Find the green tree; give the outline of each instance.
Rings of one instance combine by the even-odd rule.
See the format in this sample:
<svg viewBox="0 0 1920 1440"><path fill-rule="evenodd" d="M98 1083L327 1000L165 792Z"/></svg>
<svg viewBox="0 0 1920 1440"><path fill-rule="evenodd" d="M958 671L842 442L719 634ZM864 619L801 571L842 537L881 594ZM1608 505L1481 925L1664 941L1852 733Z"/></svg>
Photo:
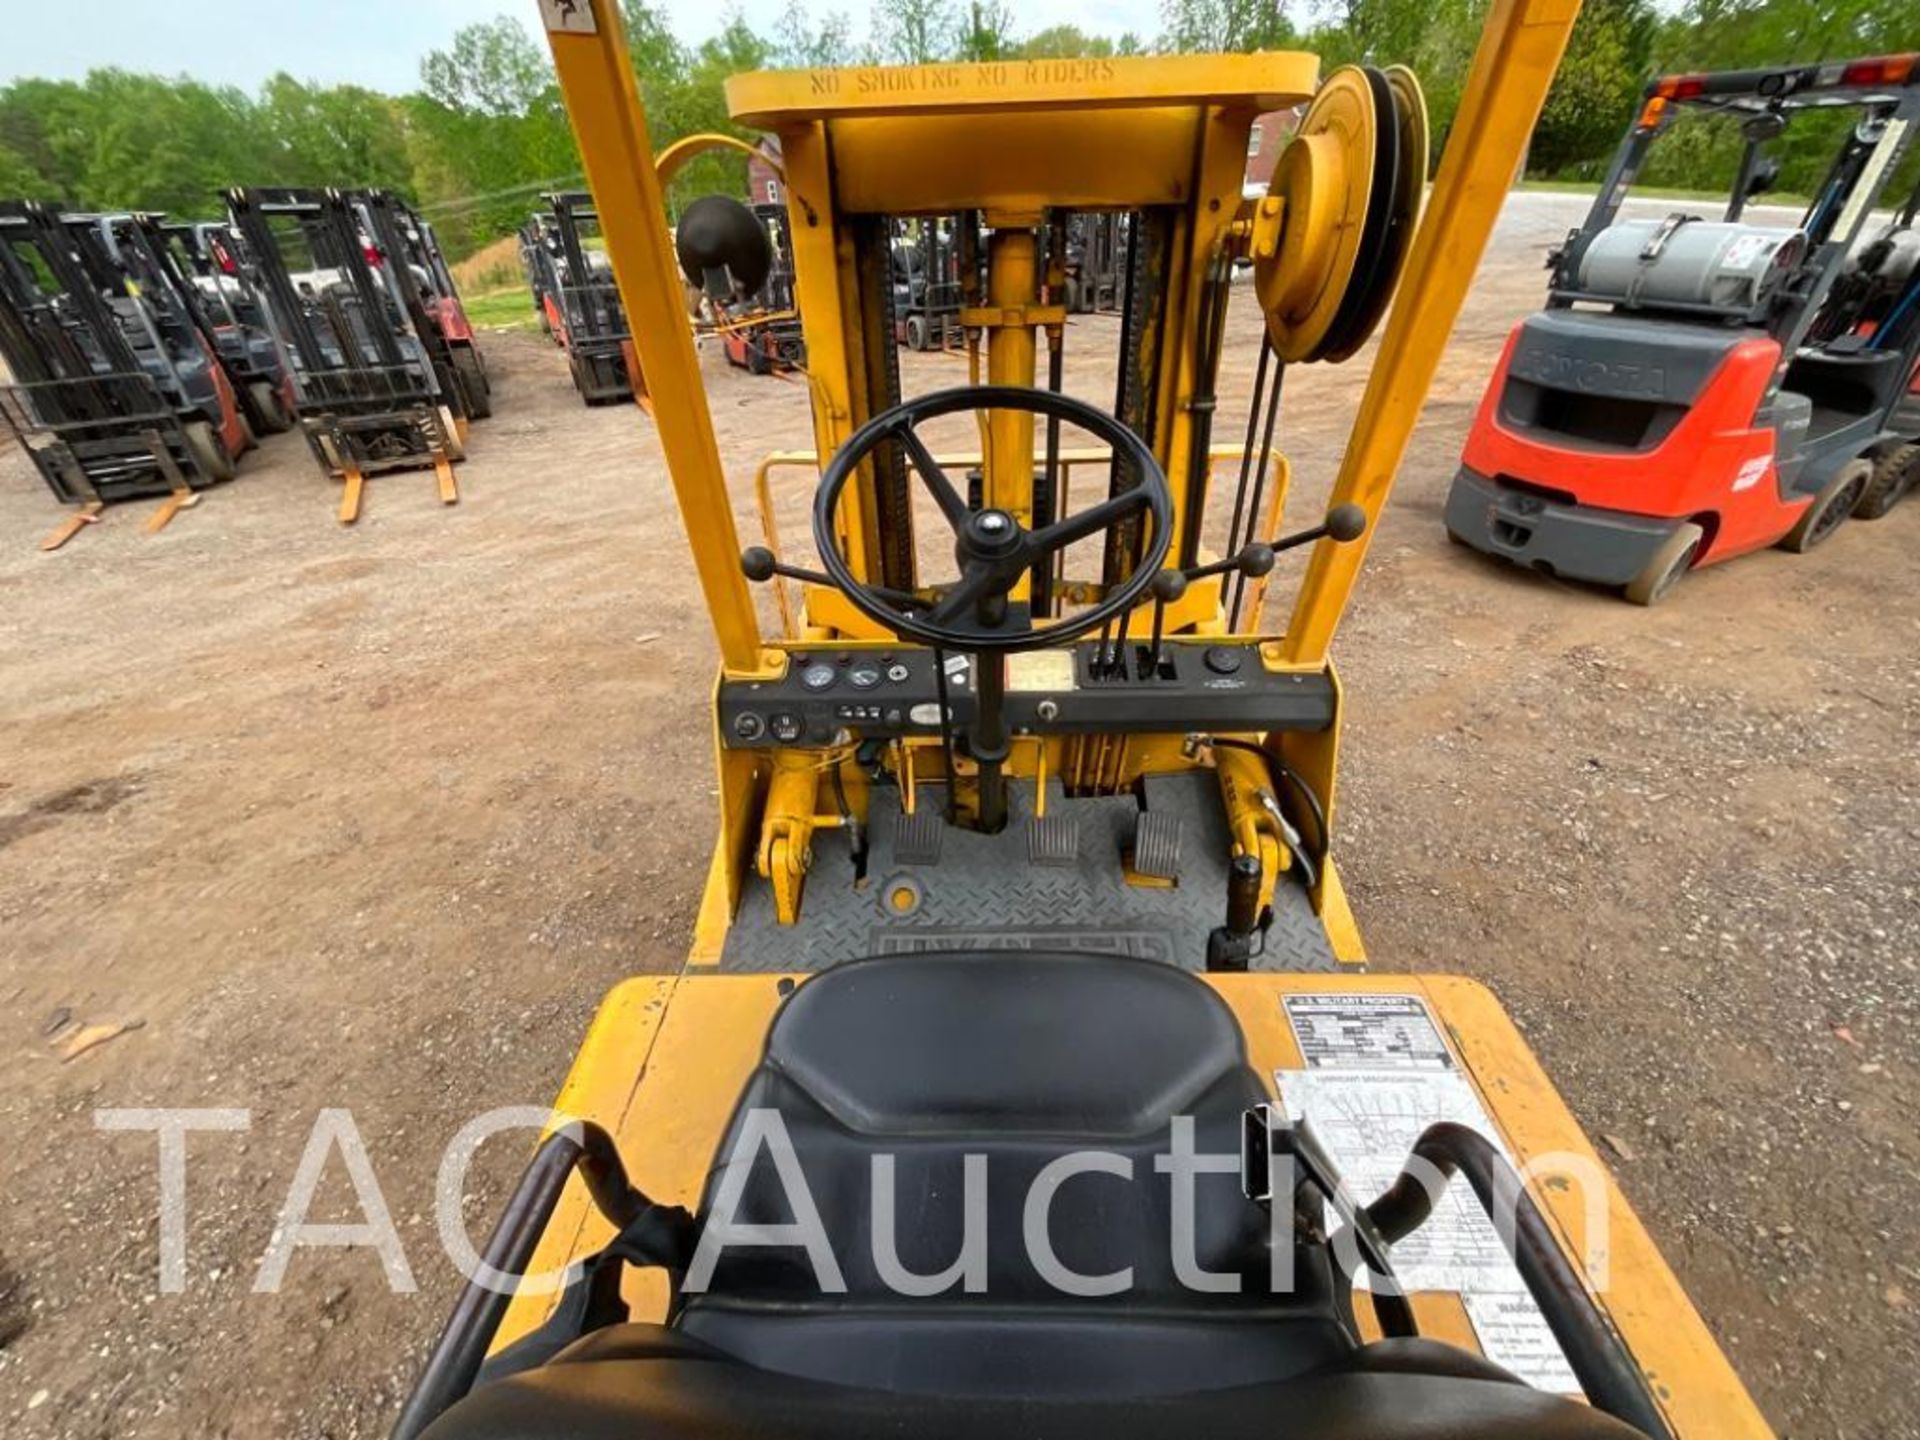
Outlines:
<svg viewBox="0 0 1920 1440"><path fill-rule="evenodd" d="M855 55L850 22L844 11L829 11L814 22L803 0L790 0L777 23L773 61L783 68L806 69L852 64Z"/></svg>
<svg viewBox="0 0 1920 1440"><path fill-rule="evenodd" d="M1649 70L1657 20L1648 0L1586 0L1538 123L1529 154L1529 167L1544 174L1566 174L1576 168L1598 177L1634 109Z"/></svg>
<svg viewBox="0 0 1920 1440"><path fill-rule="evenodd" d="M1073 24L1060 24L1038 31L1018 44L1017 53L1020 58L1050 59L1055 58L1105 57L1116 53L1115 42L1106 36L1088 34Z"/></svg>
<svg viewBox="0 0 1920 1440"><path fill-rule="evenodd" d="M735 14L719 35L702 43L692 56L676 99L675 132L670 136L653 126L651 135L657 147L688 133L724 133L751 140L758 137L734 124L728 115L724 92L725 80L733 75L767 67L777 58L775 45L752 30L741 15ZM698 157L676 176L669 192L669 208L676 211L694 197L707 193L745 194L746 159L736 151L717 151Z"/></svg>
<svg viewBox="0 0 1920 1440"><path fill-rule="evenodd" d="M985 61L1007 58L1016 54L1018 47L1013 35L1014 18L1010 9L1000 0L970 0L966 17L961 23L957 48L958 59Z"/></svg>
<svg viewBox="0 0 1920 1440"><path fill-rule="evenodd" d="M4 144L0 144L0 195L33 199L57 199L48 182L23 155Z"/></svg>
<svg viewBox="0 0 1920 1440"><path fill-rule="evenodd" d="M502 15L494 20L467 25L456 32L449 50L432 52L420 63L422 81L426 94L451 109L497 116L517 116L534 106L556 82L549 58L518 22Z"/></svg>
<svg viewBox="0 0 1920 1440"><path fill-rule="evenodd" d="M1294 47L1297 36L1278 0L1163 0L1162 18L1165 29L1161 42L1164 49L1181 52L1234 53Z"/></svg>
<svg viewBox="0 0 1920 1440"><path fill-rule="evenodd" d="M954 0L875 0L872 16L875 52L879 59L902 64L921 64L948 58L954 54L963 23L958 16Z"/></svg>
<svg viewBox="0 0 1920 1440"><path fill-rule="evenodd" d="M376 186L412 194L403 104L389 96L355 86L313 87L281 72L268 82L262 94L260 122L275 146L277 174L235 178L240 183L362 186Z"/></svg>

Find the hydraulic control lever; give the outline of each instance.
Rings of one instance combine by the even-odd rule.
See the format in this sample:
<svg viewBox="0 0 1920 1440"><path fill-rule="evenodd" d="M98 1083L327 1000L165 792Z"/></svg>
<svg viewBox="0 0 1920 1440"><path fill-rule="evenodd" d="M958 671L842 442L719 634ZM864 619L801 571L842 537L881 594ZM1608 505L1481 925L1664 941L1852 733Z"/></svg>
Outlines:
<svg viewBox="0 0 1920 1440"><path fill-rule="evenodd" d="M1147 678L1158 674L1161 667L1165 608L1182 598L1192 581L1219 575L1238 575L1242 580L1262 578L1273 571L1278 554L1325 538L1344 544L1359 538L1367 530L1367 514L1359 505L1344 503L1329 510L1319 524L1269 542L1253 541L1231 556L1204 565L1159 571L1148 587L1155 600ZM1129 667L1125 644L1126 633L1123 621L1119 644L1111 657L1096 657L1103 670L1124 677Z"/></svg>
<svg viewBox="0 0 1920 1440"><path fill-rule="evenodd" d="M1272 541L1270 546L1276 554L1324 538L1332 539L1337 543L1348 543L1361 537L1367 529L1368 518L1364 508L1352 503L1344 503L1333 507L1327 512L1320 524Z"/></svg>
<svg viewBox="0 0 1920 1440"><path fill-rule="evenodd" d="M771 550L762 546L751 546L741 552L741 567L746 579L753 583L764 583L777 576L831 588L838 588L832 578L823 572L780 562ZM870 585L869 589L896 604L906 607L924 607L929 603L921 597L886 587Z"/></svg>

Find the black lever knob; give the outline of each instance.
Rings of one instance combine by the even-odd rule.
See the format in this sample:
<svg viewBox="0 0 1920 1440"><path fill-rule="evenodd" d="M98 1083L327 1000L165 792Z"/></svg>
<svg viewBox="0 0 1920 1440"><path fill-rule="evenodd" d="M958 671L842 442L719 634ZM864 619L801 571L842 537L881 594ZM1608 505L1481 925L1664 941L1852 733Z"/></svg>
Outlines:
<svg viewBox="0 0 1920 1440"><path fill-rule="evenodd" d="M1344 502L1328 511L1324 524L1327 537L1341 543L1346 543L1359 538L1367 530L1368 518L1366 512L1360 505Z"/></svg>
<svg viewBox="0 0 1920 1440"><path fill-rule="evenodd" d="M1164 605L1176 602L1184 596L1189 584L1188 575L1178 570L1161 570L1150 583L1150 590L1157 601Z"/></svg>
<svg viewBox="0 0 1920 1440"><path fill-rule="evenodd" d="M773 578L778 572L778 563L772 551L764 546L753 546L745 549L741 555L741 568L746 578L752 583L762 583Z"/></svg>
<svg viewBox="0 0 1920 1440"><path fill-rule="evenodd" d="M1287 550L1328 537L1338 543L1347 543L1360 537L1368 526L1368 517L1363 508L1353 503L1344 503L1330 509L1319 524L1273 541L1270 549L1276 552Z"/></svg>

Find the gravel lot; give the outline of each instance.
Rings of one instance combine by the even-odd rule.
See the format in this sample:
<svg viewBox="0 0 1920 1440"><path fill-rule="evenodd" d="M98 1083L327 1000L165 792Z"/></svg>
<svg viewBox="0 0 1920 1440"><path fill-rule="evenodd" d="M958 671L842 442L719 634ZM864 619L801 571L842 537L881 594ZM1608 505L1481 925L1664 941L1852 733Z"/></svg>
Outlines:
<svg viewBox="0 0 1920 1440"><path fill-rule="evenodd" d="M487 337L499 413L476 430L457 508L440 508L427 475L377 477L357 529L333 524L335 493L292 436L271 441L230 485L151 539L126 509L52 556L33 548L59 515L18 455L0 455L0 1117L11 1135L0 1192L0 1430L23 1437L383 1435L455 1285L432 1235L433 1166L457 1126L484 1107L549 1100L601 992L624 974L673 969L684 949L713 828L704 706L713 652L651 428L628 408L582 409L557 352L526 332ZM1920 1436L1919 1132L1903 1099L1920 1079L1920 895L1916 895L1920 505L1845 531L1811 557L1767 553L1697 575L1656 611L1502 569L1443 541L1439 510L1474 406L1508 327L1540 297L1542 254L1583 208L1575 197L1516 196L1473 293L1336 651L1349 694L1339 850L1377 967L1472 973L1498 988L1782 1434L1860 1440ZM349 1107L411 1260L417 1293L392 1294L368 1253L301 1254L277 1296L250 1287L318 1112ZM96 1107L241 1107L250 1128L191 1140L187 1289L158 1294L152 1139L95 1131ZM805 386L735 372L706 357L721 442L743 503L761 451L808 442ZM1330 483L1363 369L1290 375L1284 433L1298 470L1293 515L1311 515ZM1106 319L1076 325L1069 388L1108 396ZM1243 404L1258 328L1245 294L1233 310L1223 413ZM46 1038L60 1018L140 1026L65 1064ZM487 1220L521 1154L511 1141L482 1153L471 1214ZM354 1193L336 1161L315 1218L353 1218ZM950 358L903 356L911 389L959 379ZM807 491L791 480L780 501L791 534Z"/></svg>

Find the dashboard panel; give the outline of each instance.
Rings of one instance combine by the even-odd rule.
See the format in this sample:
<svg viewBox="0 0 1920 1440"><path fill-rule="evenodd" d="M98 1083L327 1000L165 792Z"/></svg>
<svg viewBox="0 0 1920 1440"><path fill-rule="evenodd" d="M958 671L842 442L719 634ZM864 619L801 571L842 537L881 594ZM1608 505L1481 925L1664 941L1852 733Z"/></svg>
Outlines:
<svg viewBox="0 0 1920 1440"><path fill-rule="evenodd" d="M1007 656L1006 720L1015 734L1071 734L1120 731L1151 733L1323 730L1333 722L1335 699L1329 675L1269 672L1255 644L1184 639L1163 644L1156 664L1148 644L1130 643L1123 666L1097 640ZM916 647L849 650L830 646L792 648L787 673L775 680L722 682L719 695L721 739L728 748L778 748L938 735L940 728L940 693L934 652ZM964 728L974 715L976 656L946 654L947 699L957 726Z"/></svg>

